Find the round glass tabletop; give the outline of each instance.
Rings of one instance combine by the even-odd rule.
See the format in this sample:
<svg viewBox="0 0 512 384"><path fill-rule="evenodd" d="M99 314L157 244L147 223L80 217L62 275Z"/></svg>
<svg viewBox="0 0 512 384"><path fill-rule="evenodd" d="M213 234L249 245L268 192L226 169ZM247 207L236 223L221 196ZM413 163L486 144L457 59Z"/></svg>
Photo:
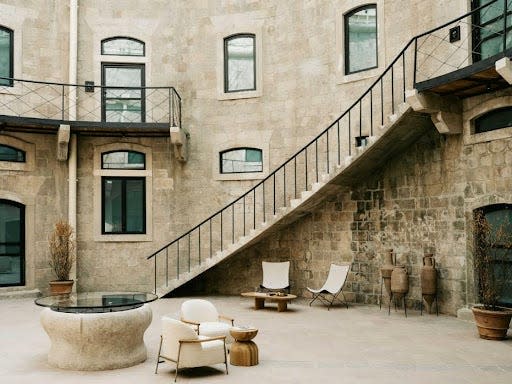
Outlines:
<svg viewBox="0 0 512 384"><path fill-rule="evenodd" d="M75 313L97 313L121 311L137 308L145 304L155 300L159 297L153 293L139 292L83 292L81 293L74 293L63 295L48 296L39 298L35 300L35 304L40 306L47 307L55 311Z"/></svg>

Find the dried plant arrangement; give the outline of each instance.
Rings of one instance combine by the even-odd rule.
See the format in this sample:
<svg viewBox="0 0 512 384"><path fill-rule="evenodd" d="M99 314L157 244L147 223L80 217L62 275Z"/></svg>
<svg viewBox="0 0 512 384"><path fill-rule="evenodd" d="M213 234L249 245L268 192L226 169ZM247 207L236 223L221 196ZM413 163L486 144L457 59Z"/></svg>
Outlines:
<svg viewBox="0 0 512 384"><path fill-rule="evenodd" d="M55 223L53 232L49 235L48 242L49 240L50 265L59 281L65 281L69 280L70 272L73 265L75 245L73 237L74 231L71 225L64 220L60 220Z"/></svg>

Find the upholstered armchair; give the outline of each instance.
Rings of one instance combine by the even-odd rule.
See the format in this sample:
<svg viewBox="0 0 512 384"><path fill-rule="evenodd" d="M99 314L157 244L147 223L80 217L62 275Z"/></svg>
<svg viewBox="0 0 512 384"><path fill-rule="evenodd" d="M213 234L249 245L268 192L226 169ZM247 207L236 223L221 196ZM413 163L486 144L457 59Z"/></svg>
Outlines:
<svg viewBox="0 0 512 384"><path fill-rule="evenodd" d="M178 320L167 317L162 317L162 332L160 344L155 371L156 375L158 372L158 365L166 360L175 363L176 367L175 374L175 380L176 382L179 368L191 368L205 366L209 366L224 363L226 370L226 374L228 374L227 354L225 340L225 336L209 337L199 335L188 325Z"/></svg>
<svg viewBox="0 0 512 384"><path fill-rule="evenodd" d="M190 299L182 303L181 310L181 321L185 322L193 327L199 335L211 337L220 336L225 336L227 345L231 343L233 339L229 332L234 323L234 319L230 317L219 314L215 306L209 301L202 299Z"/></svg>

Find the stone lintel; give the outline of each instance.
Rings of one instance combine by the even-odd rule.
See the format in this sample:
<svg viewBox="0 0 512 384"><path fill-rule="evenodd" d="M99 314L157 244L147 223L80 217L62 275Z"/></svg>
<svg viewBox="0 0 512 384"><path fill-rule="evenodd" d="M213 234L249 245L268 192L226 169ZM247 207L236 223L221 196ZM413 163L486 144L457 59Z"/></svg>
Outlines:
<svg viewBox="0 0 512 384"><path fill-rule="evenodd" d="M188 158L188 143L189 135L184 130L177 126L170 126L170 133L171 143L174 149L175 156L178 161L182 162L186 162Z"/></svg>
<svg viewBox="0 0 512 384"><path fill-rule="evenodd" d="M60 124L57 136L57 160L62 161L67 161L68 158L69 148L70 135L71 131L69 125Z"/></svg>
<svg viewBox="0 0 512 384"><path fill-rule="evenodd" d="M495 62L495 68L499 75L511 85L512 85L512 64L511 60L507 57L505 57Z"/></svg>
<svg viewBox="0 0 512 384"><path fill-rule="evenodd" d="M444 134L458 134L462 133L462 118L461 114L441 111L431 114L431 118L439 133Z"/></svg>

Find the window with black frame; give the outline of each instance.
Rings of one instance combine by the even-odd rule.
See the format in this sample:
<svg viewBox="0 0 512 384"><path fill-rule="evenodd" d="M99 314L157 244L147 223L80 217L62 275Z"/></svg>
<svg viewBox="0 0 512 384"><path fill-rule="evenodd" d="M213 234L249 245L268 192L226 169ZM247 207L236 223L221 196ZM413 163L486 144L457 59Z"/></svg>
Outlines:
<svg viewBox="0 0 512 384"><path fill-rule="evenodd" d="M17 162L25 162L26 160L26 154L25 152L21 150L4 144L0 144L0 161Z"/></svg>
<svg viewBox="0 0 512 384"><path fill-rule="evenodd" d="M0 286L19 286L25 284L25 209L24 205L14 202L6 200L0 200Z"/></svg>
<svg viewBox="0 0 512 384"><path fill-rule="evenodd" d="M135 123L140 122L145 122L145 65L141 63L120 63L102 62L102 121L109 122ZM101 45L101 52L102 56L118 56L145 57L145 43L136 39L125 37L114 37L102 40Z"/></svg>
<svg viewBox="0 0 512 384"><path fill-rule="evenodd" d="M13 44L14 31L6 27L0 26L0 86L13 86L13 52L14 49Z"/></svg>
<svg viewBox="0 0 512 384"><path fill-rule="evenodd" d="M509 127L512 127L512 107L505 107L493 110L492 110L478 117L474 121L474 133L482 133Z"/></svg>
<svg viewBox="0 0 512 384"><path fill-rule="evenodd" d="M251 91L256 89L256 69L255 56L256 52L255 43L255 35L251 34L237 34L224 39L224 88L225 92Z"/></svg>
<svg viewBox="0 0 512 384"><path fill-rule="evenodd" d="M377 8L375 4L370 4L357 8L344 15L344 36L345 58L345 73L346 75L374 68L378 66L377 53Z"/></svg>
<svg viewBox="0 0 512 384"><path fill-rule="evenodd" d="M146 181L145 177L102 176L101 180L102 186L102 234L142 234L146 233ZM134 151L113 151L102 154L102 169L116 170L145 170L145 154Z"/></svg>
<svg viewBox="0 0 512 384"><path fill-rule="evenodd" d="M480 246L480 249L485 249L488 254L485 260L489 260L490 265L481 266L481 268L490 268L491 276L492 280L485 283L492 284L496 292L498 300L497 304L503 306L512 307L512 221L512 204L493 204L477 210L487 224L479 226L487 233L481 233L477 234L477 241L481 242L485 242L485 246Z"/></svg>
<svg viewBox="0 0 512 384"><path fill-rule="evenodd" d="M262 150L255 148L237 148L224 151L220 153L220 173L224 174L235 173L245 173L262 172L263 170Z"/></svg>
<svg viewBox="0 0 512 384"><path fill-rule="evenodd" d="M503 52L512 47L512 0L499 0L486 6L490 0L474 0L471 5L474 10L481 8L473 14L472 43L473 62L477 62L483 60Z"/></svg>

